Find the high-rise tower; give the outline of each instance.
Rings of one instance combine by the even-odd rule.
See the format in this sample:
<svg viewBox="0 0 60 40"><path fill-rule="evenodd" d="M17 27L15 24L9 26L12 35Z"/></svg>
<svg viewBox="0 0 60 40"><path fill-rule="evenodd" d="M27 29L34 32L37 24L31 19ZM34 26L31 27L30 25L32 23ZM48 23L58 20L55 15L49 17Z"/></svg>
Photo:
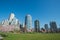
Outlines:
<svg viewBox="0 0 60 40"><path fill-rule="evenodd" d="M40 30L40 25L39 20L35 20L34 23L35 28L35 32L39 32Z"/></svg>
<svg viewBox="0 0 60 40"><path fill-rule="evenodd" d="M31 15L27 14L29 15L26 15L25 20L25 27L27 32L31 32L32 30L32 19Z"/></svg>
<svg viewBox="0 0 60 40"><path fill-rule="evenodd" d="M11 13L9 19L11 22L13 20L15 16L14 13Z"/></svg>
<svg viewBox="0 0 60 40"><path fill-rule="evenodd" d="M51 32L57 32L57 25L55 21L51 21L53 22L50 22L50 28Z"/></svg>

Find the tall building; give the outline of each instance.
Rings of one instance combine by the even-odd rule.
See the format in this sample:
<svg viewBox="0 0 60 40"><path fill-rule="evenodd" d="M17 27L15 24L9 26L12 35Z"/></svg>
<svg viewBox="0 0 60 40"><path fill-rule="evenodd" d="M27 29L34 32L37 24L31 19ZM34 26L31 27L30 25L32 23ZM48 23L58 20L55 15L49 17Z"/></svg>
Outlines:
<svg viewBox="0 0 60 40"><path fill-rule="evenodd" d="M9 25L18 25L19 24L19 20L15 17L14 13L11 13L8 20L9 20Z"/></svg>
<svg viewBox="0 0 60 40"><path fill-rule="evenodd" d="M35 28L35 32L39 32L40 30L40 25L39 20L35 20L34 23Z"/></svg>
<svg viewBox="0 0 60 40"><path fill-rule="evenodd" d="M11 13L9 17L9 21L13 21L13 20L15 17L14 13Z"/></svg>
<svg viewBox="0 0 60 40"><path fill-rule="evenodd" d="M26 15L25 20L25 29L27 32L31 32L32 28L32 19L31 15L27 14L29 15Z"/></svg>
<svg viewBox="0 0 60 40"><path fill-rule="evenodd" d="M50 28L51 32L57 32L57 25L55 21L51 21L53 22L50 22Z"/></svg>
<svg viewBox="0 0 60 40"><path fill-rule="evenodd" d="M49 29L48 28L48 24L45 24L44 26L47 33Z"/></svg>
<svg viewBox="0 0 60 40"><path fill-rule="evenodd" d="M19 20L15 17L14 13L11 13L8 19L7 20L3 20L2 23L2 25L8 26L6 25L10 26L14 26L14 30L15 30L19 31L20 29L20 24Z"/></svg>
<svg viewBox="0 0 60 40"><path fill-rule="evenodd" d="M3 20L1 24L4 25L9 25L9 23L8 18L7 20Z"/></svg>

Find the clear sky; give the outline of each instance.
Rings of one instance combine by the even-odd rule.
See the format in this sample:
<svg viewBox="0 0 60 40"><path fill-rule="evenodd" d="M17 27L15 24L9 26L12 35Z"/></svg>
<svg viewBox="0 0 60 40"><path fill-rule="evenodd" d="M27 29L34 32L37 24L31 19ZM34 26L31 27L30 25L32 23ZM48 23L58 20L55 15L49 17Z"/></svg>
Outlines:
<svg viewBox="0 0 60 40"><path fill-rule="evenodd" d="M40 22L40 26L43 27L45 23L49 24L50 21L56 21L59 28L60 20L60 0L0 0L0 21L5 20L3 19L8 19L11 12L13 12L15 14L16 18L18 18L20 21L20 23L23 23L25 19L26 14L30 14L32 16L33 22L33 26L34 24L34 20L38 19Z"/></svg>

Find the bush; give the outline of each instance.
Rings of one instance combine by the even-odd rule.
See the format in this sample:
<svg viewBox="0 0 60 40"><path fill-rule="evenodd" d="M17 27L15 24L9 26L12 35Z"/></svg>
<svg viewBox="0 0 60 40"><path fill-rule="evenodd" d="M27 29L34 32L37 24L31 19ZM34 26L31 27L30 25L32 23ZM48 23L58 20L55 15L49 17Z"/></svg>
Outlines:
<svg viewBox="0 0 60 40"><path fill-rule="evenodd" d="M0 34L2 37L7 37L9 35L5 34L1 33L3 34Z"/></svg>

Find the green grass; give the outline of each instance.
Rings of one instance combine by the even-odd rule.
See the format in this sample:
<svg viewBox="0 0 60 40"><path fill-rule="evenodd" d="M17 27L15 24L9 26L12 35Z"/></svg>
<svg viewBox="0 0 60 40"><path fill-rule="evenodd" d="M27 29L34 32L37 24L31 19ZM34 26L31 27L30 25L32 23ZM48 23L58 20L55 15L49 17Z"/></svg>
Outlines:
<svg viewBox="0 0 60 40"><path fill-rule="evenodd" d="M24 34L20 34L22 33L18 34L8 33L7 35L9 36L5 37L4 36L4 40L60 40L60 33L47 33L49 34L44 33L40 33L28 34L30 33Z"/></svg>

